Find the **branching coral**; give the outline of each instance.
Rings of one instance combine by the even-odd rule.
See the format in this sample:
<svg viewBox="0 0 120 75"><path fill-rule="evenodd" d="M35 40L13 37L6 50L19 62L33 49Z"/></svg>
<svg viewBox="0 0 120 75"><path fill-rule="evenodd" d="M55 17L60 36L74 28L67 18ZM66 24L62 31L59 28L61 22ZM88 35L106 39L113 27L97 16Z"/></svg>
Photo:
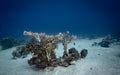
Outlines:
<svg viewBox="0 0 120 75"><path fill-rule="evenodd" d="M77 38L76 36L72 35L70 38L69 33L68 31L67 33L65 33L63 37L62 42L64 49L63 47L64 51L63 56L64 57L68 56L67 49L67 44L68 44Z"/></svg>
<svg viewBox="0 0 120 75"><path fill-rule="evenodd" d="M26 46L27 50L33 54L33 57L29 60L28 61L29 64L31 65L35 65L40 68L44 68L48 66L55 66L56 64L61 65L67 66L66 65L65 63L69 64L71 61L67 61L73 57L69 55L71 53L67 53L67 44L68 44L77 38L75 36L71 36L70 37L69 32L64 33L60 33L56 35L47 35L44 33L36 33L24 31L24 32L23 34L35 39L38 43L39 42L39 44L37 43L28 43ZM64 59L64 61L59 60L61 61L58 60L61 58L56 58L56 56L54 50L56 47L57 49L57 44L60 42L62 42L64 48L64 52L63 57L66 57L61 59Z"/></svg>
<svg viewBox="0 0 120 75"><path fill-rule="evenodd" d="M36 41L40 42L45 40L49 41L49 39L54 41L55 39L55 41L58 40L62 40L63 36L62 32L61 34L60 32L59 34L54 36L52 35L47 35L44 33L35 33L37 32L34 33L30 31L28 32L29 31L24 31L23 34L24 35L28 36L35 39Z"/></svg>

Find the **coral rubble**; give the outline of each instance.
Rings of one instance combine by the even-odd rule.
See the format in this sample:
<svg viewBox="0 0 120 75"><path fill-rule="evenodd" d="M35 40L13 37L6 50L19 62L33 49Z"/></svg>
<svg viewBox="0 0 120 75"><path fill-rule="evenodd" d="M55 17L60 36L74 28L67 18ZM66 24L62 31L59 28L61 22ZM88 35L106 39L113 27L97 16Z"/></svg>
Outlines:
<svg viewBox="0 0 120 75"><path fill-rule="evenodd" d="M23 58L27 57L27 56L29 53L29 51L27 51L25 46L23 45L19 46L17 46L15 51L12 52L13 59L19 58L22 57Z"/></svg>
<svg viewBox="0 0 120 75"><path fill-rule="evenodd" d="M29 65L34 65L39 68L42 69L43 69L50 66L54 67L57 66L62 66L66 67L72 64L70 63L73 61L79 60L78 59L80 58L80 54L79 53L75 48L67 49L67 45L71 42L76 39L76 36L72 36L74 35L70 36L69 33L69 32L64 33L60 33L56 35L47 35L44 33L36 33L24 31L24 33L23 34L28 36L36 40L38 42L28 42L26 45L26 50L30 52L32 54L32 58L29 60L28 61ZM56 49L59 42L60 44L60 41L63 45L63 47L64 53L63 51L63 56L59 58L57 58L54 49L55 51L55 47ZM85 52L83 52L83 54L84 58L87 54L85 55L84 56Z"/></svg>
<svg viewBox="0 0 120 75"><path fill-rule="evenodd" d="M114 36L108 35L104 37L101 42L98 43L96 42L93 43L92 46L97 46L98 45L102 47L108 48L109 47L113 44L115 44L119 45L120 41L119 39L120 39L119 37L115 38Z"/></svg>

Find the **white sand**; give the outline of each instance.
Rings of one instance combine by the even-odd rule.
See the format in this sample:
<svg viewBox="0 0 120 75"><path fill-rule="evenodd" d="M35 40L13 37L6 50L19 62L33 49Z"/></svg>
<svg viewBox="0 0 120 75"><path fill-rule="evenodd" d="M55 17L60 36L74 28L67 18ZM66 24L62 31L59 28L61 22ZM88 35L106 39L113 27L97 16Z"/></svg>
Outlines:
<svg viewBox="0 0 120 75"><path fill-rule="evenodd" d="M27 60L31 58L30 54L27 58L23 59L11 60L12 56L11 54L14 49L15 51L15 47L7 50L1 51L0 52L0 75L120 75L120 46L113 46L109 48L103 48L98 46L94 47L91 47L91 44L96 41L97 42L102 40L100 39L90 40L86 39L82 39L80 40L76 40L75 43L76 44L74 47L73 42L67 46L69 47L67 48L76 47L77 50L79 50L79 52L84 48L88 49L88 54L86 58L84 59L78 60L76 63L76 65L73 65L66 68L64 67L57 67L52 71L47 70L41 71L34 68L28 65ZM62 56L63 48L61 44L60 43L58 49L56 49L57 57Z"/></svg>

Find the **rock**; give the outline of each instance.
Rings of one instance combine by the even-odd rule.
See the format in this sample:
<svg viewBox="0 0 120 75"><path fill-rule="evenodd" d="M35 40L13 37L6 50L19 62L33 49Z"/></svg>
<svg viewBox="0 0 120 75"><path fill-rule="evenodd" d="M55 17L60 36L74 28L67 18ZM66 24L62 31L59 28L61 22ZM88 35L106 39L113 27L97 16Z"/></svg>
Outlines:
<svg viewBox="0 0 120 75"><path fill-rule="evenodd" d="M89 69L92 70L92 68Z"/></svg>
<svg viewBox="0 0 120 75"><path fill-rule="evenodd" d="M95 42L91 45L93 46L97 46L98 44L99 43Z"/></svg>
<svg viewBox="0 0 120 75"><path fill-rule="evenodd" d="M0 40L0 45L2 46L2 50L3 50L16 46L25 44L27 42L24 40L19 39L21 40L19 40L11 37L7 37Z"/></svg>
<svg viewBox="0 0 120 75"><path fill-rule="evenodd" d="M75 61L79 59L80 57L79 53L78 52L75 48L70 48L67 56L64 57L60 59L59 63L57 64L61 66L68 67L69 65L73 65L72 62L73 61Z"/></svg>
<svg viewBox="0 0 120 75"><path fill-rule="evenodd" d="M20 58L20 57L24 58L28 56L27 55L30 53L25 49L27 48L23 45L21 46L16 47L16 50L12 52L13 59Z"/></svg>
<svg viewBox="0 0 120 75"><path fill-rule="evenodd" d="M13 59L20 58L21 56L19 52L20 51L13 51L12 53Z"/></svg>
<svg viewBox="0 0 120 75"><path fill-rule="evenodd" d="M74 48L70 48L72 49L69 49L69 56L70 54L69 59L71 57L72 60L76 60L79 59L80 56L78 51Z"/></svg>
<svg viewBox="0 0 120 75"><path fill-rule="evenodd" d="M102 47L107 47L105 48L109 47L110 43L110 41L106 40L104 40L99 43L98 44Z"/></svg>
<svg viewBox="0 0 120 75"><path fill-rule="evenodd" d="M107 48L110 47L110 44L117 42L117 39L112 37L113 36L110 35L106 36L100 43L99 41L98 45L101 45L99 46Z"/></svg>
<svg viewBox="0 0 120 75"><path fill-rule="evenodd" d="M100 55L99 53L98 55Z"/></svg>
<svg viewBox="0 0 120 75"><path fill-rule="evenodd" d="M13 38L7 37L8 38L4 38L0 41L1 47L2 45L2 50L4 50L12 47L18 45L18 41L17 40Z"/></svg>
<svg viewBox="0 0 120 75"><path fill-rule="evenodd" d="M81 58L85 58L87 56L88 52L88 50L87 49L83 49L83 51L82 49L80 53L81 57Z"/></svg>

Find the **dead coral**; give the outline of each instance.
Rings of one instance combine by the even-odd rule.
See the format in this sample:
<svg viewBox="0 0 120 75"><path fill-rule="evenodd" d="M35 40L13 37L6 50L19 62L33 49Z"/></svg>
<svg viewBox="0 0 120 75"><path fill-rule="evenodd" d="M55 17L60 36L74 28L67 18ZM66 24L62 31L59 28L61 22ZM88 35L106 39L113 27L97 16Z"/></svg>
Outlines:
<svg viewBox="0 0 120 75"><path fill-rule="evenodd" d="M29 61L28 59L28 63L31 65L34 65L39 68L42 69L43 69L50 66L54 67L57 66L62 66L66 67L72 64L70 63L73 61L74 61L78 60L80 57L79 52L74 48L69 49L67 53L67 44L68 44L77 38L75 36L71 36L70 37L69 32L65 33L60 33L56 35L48 35L41 33L40 34L38 33L29 32L25 31L24 34L25 35L29 36L35 39L35 40L39 42L40 43L35 43L29 42L26 46L27 51L29 51L32 55L32 57ZM56 55L54 49L57 48L57 44L60 42L64 43L63 44L64 50L63 57L57 58L56 59Z"/></svg>
<svg viewBox="0 0 120 75"><path fill-rule="evenodd" d="M62 41L64 52L63 53L63 57L64 57L68 56L67 47L67 45L71 42L76 39L76 36L72 36L74 35L70 36L69 33L70 32L68 32L64 33L64 35Z"/></svg>

